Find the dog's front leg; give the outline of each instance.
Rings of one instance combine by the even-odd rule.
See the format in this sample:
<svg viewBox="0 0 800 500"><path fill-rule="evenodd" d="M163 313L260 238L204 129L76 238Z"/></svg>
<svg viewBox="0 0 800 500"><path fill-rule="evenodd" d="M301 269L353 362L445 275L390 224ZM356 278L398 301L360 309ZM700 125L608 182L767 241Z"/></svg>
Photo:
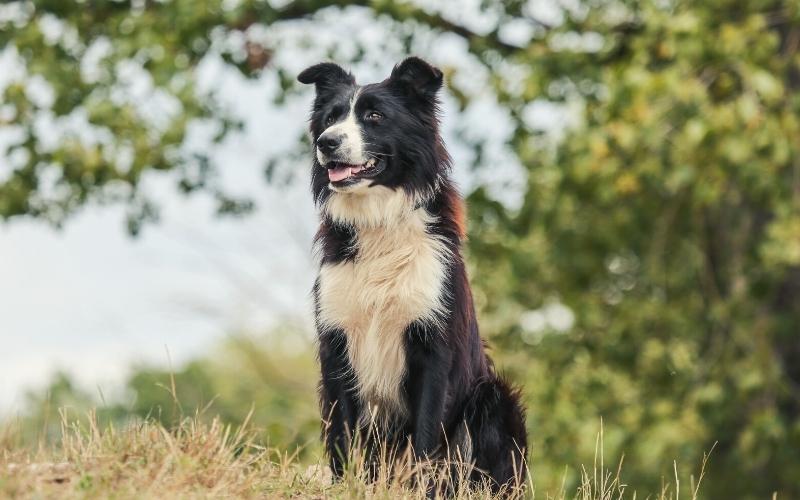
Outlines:
<svg viewBox="0 0 800 500"><path fill-rule="evenodd" d="M446 396L449 384L448 376L452 362L452 353L444 340L443 335L436 326L415 323L409 327L407 334L408 348L408 373L406 385L413 423L411 440L415 457L419 459L431 456L442 441Z"/></svg>
<svg viewBox="0 0 800 500"><path fill-rule="evenodd" d="M319 331L319 353L322 376L320 391L326 453L329 457L331 470L336 478L341 477L348 462L353 434L356 428L359 409L353 385L353 374L347 357L345 333L339 330Z"/></svg>

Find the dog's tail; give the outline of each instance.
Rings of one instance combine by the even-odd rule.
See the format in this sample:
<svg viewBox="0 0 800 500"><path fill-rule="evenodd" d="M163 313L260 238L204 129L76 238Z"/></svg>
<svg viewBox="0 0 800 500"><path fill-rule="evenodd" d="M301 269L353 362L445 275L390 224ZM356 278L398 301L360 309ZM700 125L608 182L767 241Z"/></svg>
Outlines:
<svg viewBox="0 0 800 500"><path fill-rule="evenodd" d="M500 376L492 374L479 382L465 407L464 418L471 440L472 447L471 456L476 469L473 473L473 479L479 481L486 480L487 475L491 480L492 489L495 493L502 492L516 496L513 492L521 490L525 484L527 469L526 451L527 447L527 436L524 410L520 402L520 393Z"/></svg>

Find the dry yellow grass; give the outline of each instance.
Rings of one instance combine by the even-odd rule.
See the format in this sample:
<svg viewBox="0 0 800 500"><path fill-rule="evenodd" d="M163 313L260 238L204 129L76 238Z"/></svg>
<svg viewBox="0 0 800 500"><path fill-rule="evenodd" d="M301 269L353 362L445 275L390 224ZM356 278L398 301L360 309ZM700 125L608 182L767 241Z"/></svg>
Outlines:
<svg viewBox="0 0 800 500"><path fill-rule="evenodd" d="M434 467L397 465L391 477L383 472L375 482L365 481L362 467L354 467L341 482L333 483L329 472L321 458L318 464L301 464L294 455L256 445L246 425L236 430L215 420L203 424L199 418L187 419L175 429L169 431L159 424L148 422L133 424L122 429L99 429L92 414L82 424L62 416L63 438L56 447L41 446L36 450L26 450L16 445L13 426L6 426L0 433L0 497L23 498L271 498L410 498L425 498L425 488L414 484L432 484L442 479ZM521 494L528 498L592 500L637 499L636 493L628 494L620 479L620 464L612 470L605 469L602 455L602 436L598 436L598 459L591 470L583 470L581 484L576 492L537 493L531 478ZM664 500L697 497L697 485L686 492L681 491L677 480L649 498ZM454 498L492 498L487 489L458 490ZM413 477L424 477L424 481L412 481Z"/></svg>

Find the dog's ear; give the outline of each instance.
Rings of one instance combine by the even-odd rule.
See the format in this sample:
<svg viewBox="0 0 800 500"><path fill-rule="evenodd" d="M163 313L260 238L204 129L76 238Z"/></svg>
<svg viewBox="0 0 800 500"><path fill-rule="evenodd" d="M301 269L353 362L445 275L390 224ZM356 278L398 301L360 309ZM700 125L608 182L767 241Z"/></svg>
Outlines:
<svg viewBox="0 0 800 500"><path fill-rule="evenodd" d="M317 64L307 68L300 73L297 78L299 82L306 84L315 84L317 92L321 90L329 89L341 84L354 84L355 80L353 76L338 65L334 63L327 62Z"/></svg>
<svg viewBox="0 0 800 500"><path fill-rule="evenodd" d="M430 101L434 99L443 82L443 75L442 71L423 60L417 57L409 57L394 67L389 80L392 85L408 94Z"/></svg>

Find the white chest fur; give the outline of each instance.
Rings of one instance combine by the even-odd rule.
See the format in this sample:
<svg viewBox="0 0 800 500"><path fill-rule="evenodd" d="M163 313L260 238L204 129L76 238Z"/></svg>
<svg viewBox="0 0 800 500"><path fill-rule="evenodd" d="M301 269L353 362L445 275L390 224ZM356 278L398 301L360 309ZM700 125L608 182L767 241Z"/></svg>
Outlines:
<svg viewBox="0 0 800 500"><path fill-rule="evenodd" d="M373 406L390 407L401 414L405 412L400 391L406 367L404 333L408 325L417 320L437 321L443 311L443 284L446 273L447 248L442 241L426 232L426 225L431 218L422 208L405 213L401 219L390 225L378 225L357 228L357 256L354 260L333 265L323 265L320 272L319 289L319 321L326 326L342 328L346 334L348 354L360 395L365 402Z"/></svg>

